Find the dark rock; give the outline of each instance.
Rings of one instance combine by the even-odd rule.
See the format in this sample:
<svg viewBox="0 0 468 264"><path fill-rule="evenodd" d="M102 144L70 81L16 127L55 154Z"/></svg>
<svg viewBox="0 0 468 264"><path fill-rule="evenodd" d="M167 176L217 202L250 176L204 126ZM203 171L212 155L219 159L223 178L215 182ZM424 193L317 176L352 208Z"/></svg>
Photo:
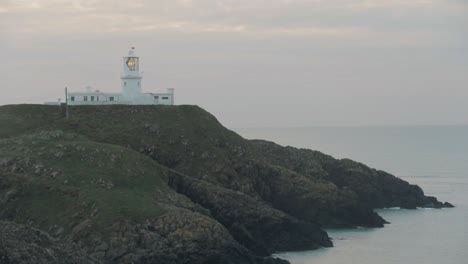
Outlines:
<svg viewBox="0 0 468 264"><path fill-rule="evenodd" d="M83 251L76 246L68 243L52 239L48 234L42 231L32 228L10 222L1 221L0 224L0 263L3 264L30 264L28 263L45 264L55 263L58 264L91 264L100 262L91 257L88 257L86 252Z"/></svg>
<svg viewBox="0 0 468 264"><path fill-rule="evenodd" d="M300 250L308 250L323 247L331 246L332 244L326 233L321 229L319 225L297 219L288 215L283 212L273 208L262 201L251 197L242 193L216 186L201 180L194 179L177 173L172 173L170 177L169 184L178 192L187 196L195 202L210 210L213 217L227 227L236 240L240 242L258 255L268 255L277 251Z"/></svg>
<svg viewBox="0 0 468 264"><path fill-rule="evenodd" d="M373 169L348 159L338 160L316 151L280 146L271 142L244 139L223 127L213 116L197 106L89 106L71 107L72 119L65 122L55 107L22 105L18 106L0 106L0 118L4 117L10 129L0 132L0 154L17 157L0 159L0 197L3 203L0 209L0 219L13 219L36 227L58 225L66 227L57 235L65 241L74 241L85 251L109 263L238 263L267 264L288 262L264 256L276 251L309 249L332 245L321 226L344 227L368 226L381 227L387 222L372 210L379 208L391 207L412 208L425 207L440 208L454 206L425 195L422 189L385 172ZM58 168L56 157L72 165ZM22 255L17 250L7 256L13 260ZM36 254L41 258L47 247L41 245ZM13 189L18 192L8 194Z"/></svg>
<svg viewBox="0 0 468 264"><path fill-rule="evenodd" d="M399 207L409 209L414 209L418 207L433 207L437 208L444 207L444 204L433 197L425 196L423 191L419 186L413 185L388 173L370 168L363 164L348 159L338 160L319 152L305 149L299 149L291 147L282 147L271 142L259 140L255 140L251 142L256 146L257 151L264 161L289 169L304 176L315 183L331 182L336 186L341 194L336 197L341 205L351 201L353 205L348 209L355 212L346 213L344 212L338 212L338 220L346 220L347 215L352 218L347 220L353 225L362 225L371 224L371 226L380 225L384 222L368 211L376 208ZM326 209L321 212L334 214ZM363 223L359 223L359 219L363 219ZM333 219L321 222L328 225L326 222ZM375 217L375 221L370 220ZM368 212L364 213L366 209Z"/></svg>
<svg viewBox="0 0 468 264"><path fill-rule="evenodd" d="M285 260L277 258L269 257L267 258L259 259L258 262L260 264L289 264L289 262Z"/></svg>
<svg viewBox="0 0 468 264"><path fill-rule="evenodd" d="M241 263L252 264L256 263L252 255L243 247L237 243L223 226L210 218L206 216L186 210L177 209L157 219L148 219L145 225L140 226L134 223L128 222L123 222L114 226L109 248L105 256L106 260L111 262L115 261L119 263L229 263Z"/></svg>
<svg viewBox="0 0 468 264"><path fill-rule="evenodd" d="M456 207L452 204L448 202L444 202L444 206L442 207L449 208L453 208Z"/></svg>
<svg viewBox="0 0 468 264"><path fill-rule="evenodd" d="M104 242L102 244L98 245L95 249L95 251L107 251L109 248L108 244Z"/></svg>

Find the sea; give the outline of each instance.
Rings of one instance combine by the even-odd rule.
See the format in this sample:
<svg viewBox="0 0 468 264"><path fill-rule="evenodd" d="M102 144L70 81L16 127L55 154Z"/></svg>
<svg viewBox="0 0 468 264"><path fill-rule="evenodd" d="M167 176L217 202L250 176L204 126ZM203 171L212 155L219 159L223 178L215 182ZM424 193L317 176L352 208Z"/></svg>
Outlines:
<svg viewBox="0 0 468 264"><path fill-rule="evenodd" d="M281 145L318 150L338 158L349 158L366 164L371 167L387 171L411 183L421 186L427 195L435 196L442 201L448 201L457 207L450 209L427 209L407 210L396 208L378 210L376 211L390 223L383 228L327 229L335 247L302 252L281 252L274 255L289 261L293 264L397 264L468 264L468 126L415 126L413 127L282 127L238 128L233 130L247 139L263 139L276 142Z"/></svg>

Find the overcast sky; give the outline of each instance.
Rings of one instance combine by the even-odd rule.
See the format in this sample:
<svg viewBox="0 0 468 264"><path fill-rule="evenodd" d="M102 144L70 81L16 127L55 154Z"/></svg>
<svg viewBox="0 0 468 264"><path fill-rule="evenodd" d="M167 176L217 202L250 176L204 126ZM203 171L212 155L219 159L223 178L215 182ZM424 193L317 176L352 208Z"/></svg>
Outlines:
<svg viewBox="0 0 468 264"><path fill-rule="evenodd" d="M25 103L40 103L60 98L66 85L73 91L82 90L88 85L103 91L120 91L121 58L130 46L135 46L141 59L141 68L144 72L143 89L148 92L162 90L168 87L176 87L176 104L197 104L217 116L220 121L231 127L272 126L393 125L468 124L468 0L191 0L0 0L0 45L3 61L0 65L0 104Z"/></svg>

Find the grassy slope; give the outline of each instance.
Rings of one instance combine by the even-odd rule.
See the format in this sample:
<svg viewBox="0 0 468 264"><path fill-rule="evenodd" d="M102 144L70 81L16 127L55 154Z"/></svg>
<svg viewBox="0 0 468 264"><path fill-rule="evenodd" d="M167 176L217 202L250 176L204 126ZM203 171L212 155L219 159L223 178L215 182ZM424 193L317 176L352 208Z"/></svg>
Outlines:
<svg viewBox="0 0 468 264"><path fill-rule="evenodd" d="M4 139L0 140L0 156L5 160L10 160L9 165L3 167L2 185L10 186L4 190L16 190L20 195L15 196L15 201L2 208L1 212L6 216L13 215L19 222L32 221L37 223L46 230L52 222L65 227L71 228L70 223L77 223L91 218L94 227L100 230L104 230L108 224L123 219L140 220L160 216L164 211L158 201L170 191L164 180L164 170L154 161L129 149L113 145L93 142L80 136L68 134L42 132Z"/></svg>
<svg viewBox="0 0 468 264"><path fill-rule="evenodd" d="M23 123L34 124L36 119L51 120L40 125L44 128L66 130L85 135L94 141L110 143L132 148L148 156L167 167L230 189L238 190L253 196L259 196L281 209L307 220L314 221L323 218L330 222L327 211L331 208L341 208L348 203L339 202L343 192L338 192L332 183L320 182L324 172L320 168L312 172L318 178L310 180L301 175L289 172L281 168L275 168L266 163L258 164L255 160L262 156L262 153L255 153L251 143L225 128L209 113L196 106L148 106L128 107L124 106L74 107L70 109L71 119L67 122L58 118L59 114L58 107L36 106L19 107L9 106L6 111L0 111L23 119ZM16 108L19 113L15 113Z"/></svg>
<svg viewBox="0 0 468 264"><path fill-rule="evenodd" d="M247 250L235 242L223 226L206 215L208 211L190 202L187 198L177 194L167 186L168 169L147 156L160 155L160 161L175 165L183 164L187 158L200 154L187 151L189 144L204 151L204 144L215 136L225 136L216 120L198 107L136 107L137 111L132 107L116 106L110 108L102 107L81 107L72 109L72 118L68 122L62 118L58 107L37 105L12 105L0 107L0 203L0 218L28 224L56 234L57 226L66 228L61 233L84 242L90 253L105 240L111 245L104 256L109 260L120 259L124 255L128 264L134 258L157 262L186 263L204 263L208 259L214 263L256 263ZM147 140L152 152L145 155L135 151L145 145Z"/></svg>
<svg viewBox="0 0 468 264"><path fill-rule="evenodd" d="M21 133L39 130L60 130L81 135L67 144L79 139L84 144L96 144L128 153L128 158L121 168L133 168L131 157L137 157L148 169L136 174L145 177L153 170L150 165L153 160L160 164L188 175L193 178L202 179L218 186L242 192L256 198L261 198L277 208L307 221L318 221L346 226L347 224L376 226L384 222L372 213L371 207L359 202L356 193L368 198L367 192L359 191L364 186L373 191L373 186L360 179L371 177L378 180L382 178L367 167L357 171L345 161L339 161L318 152L304 151L246 140L225 128L209 113L196 106L95 106L70 107L70 121L64 121L57 106L23 105L0 107L0 137L11 137ZM103 204L115 204L122 215L133 207L149 203L148 197L139 197L139 189L146 186L135 186L133 193L130 185L125 185L125 194L119 194L117 186L109 192L110 200L103 200ZM84 158L88 162L97 162L101 158L89 159L77 155L67 166L78 167L70 171L71 178L81 177L85 174L107 173L109 169L117 164L105 163L103 171L100 163L89 164L89 171L80 163ZM419 204L426 202L421 197L422 193L414 192ZM387 176L398 190L402 185L391 177ZM386 202L387 197L393 195L377 190L379 195L385 194L381 201ZM128 173L117 169L114 173L126 178ZM83 152L93 155L95 147L85 146L89 151ZM88 194L95 201L99 200L102 193L96 195ZM138 216L139 212L128 212L127 216L134 214ZM108 158L107 154L102 154L102 160ZM55 166L60 166L63 162L59 160ZM351 184L354 179L359 180L357 184ZM109 211L109 216L118 214ZM81 170L86 170L79 174L75 174ZM46 160L54 161L53 157Z"/></svg>
<svg viewBox="0 0 468 264"><path fill-rule="evenodd" d="M214 183L248 192L249 184L247 179L235 171L233 162L243 158L250 148L250 143L235 133L223 127L211 114L196 106L140 106L136 107L120 106L98 106L71 107L70 112L71 119L67 122L62 119L57 119L58 108L45 106L29 106L28 111L38 113L35 117L22 113L15 114L15 106L10 106L11 112L26 123L34 123L36 119L50 120L41 124L42 129L59 129L84 135L94 141L118 145L131 148L150 157L159 163L170 168L189 174L193 177L204 179ZM1 113L6 112L0 108Z"/></svg>
<svg viewBox="0 0 468 264"><path fill-rule="evenodd" d="M56 107L45 107L38 105L9 105L0 107L0 138L15 136L20 134L25 133L44 125L61 119L62 117L60 109Z"/></svg>

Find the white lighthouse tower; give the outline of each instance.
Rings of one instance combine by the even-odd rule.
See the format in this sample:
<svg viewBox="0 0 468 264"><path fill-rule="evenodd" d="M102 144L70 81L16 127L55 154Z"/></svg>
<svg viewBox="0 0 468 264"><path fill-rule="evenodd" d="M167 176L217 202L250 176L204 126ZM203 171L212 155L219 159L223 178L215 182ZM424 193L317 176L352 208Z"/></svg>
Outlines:
<svg viewBox="0 0 468 264"><path fill-rule="evenodd" d="M134 46L128 52L128 56L123 57L123 72L121 77L122 83L122 90L125 100L132 102L137 103L142 100L142 96L141 81L142 77L139 70L139 57L135 53Z"/></svg>
<svg viewBox="0 0 468 264"><path fill-rule="evenodd" d="M104 92L100 90L94 90L88 86L85 91L79 92L71 92L67 94L67 103L71 105L103 105L114 104L137 105L174 105L174 88L167 88L165 93L147 93L143 92L141 83L142 77L140 73L139 57L135 53L135 48L133 47L128 51L128 55L124 56L122 61L123 67L123 71L121 75L121 93L115 92ZM46 104L57 104L56 102Z"/></svg>

